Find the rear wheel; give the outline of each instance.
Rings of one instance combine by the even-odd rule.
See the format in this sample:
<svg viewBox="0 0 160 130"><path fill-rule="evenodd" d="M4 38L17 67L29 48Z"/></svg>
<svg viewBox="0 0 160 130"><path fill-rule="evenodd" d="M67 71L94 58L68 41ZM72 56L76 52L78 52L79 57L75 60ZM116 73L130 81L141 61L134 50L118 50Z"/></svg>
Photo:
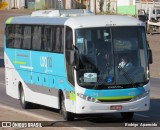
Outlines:
<svg viewBox="0 0 160 130"><path fill-rule="evenodd" d="M134 112L122 112L121 115L124 120L132 120L134 115Z"/></svg>
<svg viewBox="0 0 160 130"><path fill-rule="evenodd" d="M25 96L24 91L22 85L20 88L20 103L23 109L26 109L31 108L31 103L30 103L25 100Z"/></svg>
<svg viewBox="0 0 160 130"><path fill-rule="evenodd" d="M65 103L65 99L63 94L61 94L61 96L60 100L61 98L60 103L60 108L61 110L60 111L64 119L64 120L69 121L75 120L74 119L74 114L67 111L66 110Z"/></svg>

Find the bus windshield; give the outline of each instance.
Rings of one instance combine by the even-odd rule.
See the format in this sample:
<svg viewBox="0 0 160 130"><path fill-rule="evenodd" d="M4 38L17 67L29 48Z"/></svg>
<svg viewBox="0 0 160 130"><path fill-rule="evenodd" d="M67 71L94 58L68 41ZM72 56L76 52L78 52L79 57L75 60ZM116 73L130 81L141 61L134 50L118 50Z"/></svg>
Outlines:
<svg viewBox="0 0 160 130"><path fill-rule="evenodd" d="M89 28L77 29L75 32L76 37L75 39L75 43L77 50L76 52L79 58L77 66L76 65L77 71L77 81L80 86L92 89L96 88L100 89L113 88L136 87L147 82L148 80L147 70L148 66L147 57L147 46L145 32L143 27L133 27L111 27Z"/></svg>

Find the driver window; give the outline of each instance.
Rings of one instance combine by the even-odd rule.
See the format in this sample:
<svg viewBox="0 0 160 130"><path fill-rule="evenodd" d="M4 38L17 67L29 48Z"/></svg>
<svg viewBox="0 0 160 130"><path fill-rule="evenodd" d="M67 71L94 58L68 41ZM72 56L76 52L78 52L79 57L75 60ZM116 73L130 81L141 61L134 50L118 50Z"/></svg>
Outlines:
<svg viewBox="0 0 160 130"><path fill-rule="evenodd" d="M75 82L74 84L74 71L73 66L69 64L70 60L73 60L71 59L70 58L70 54L73 49L72 45L73 47L73 33L71 28L67 27L66 26L65 41L65 52L66 62L67 76L69 82L74 86Z"/></svg>

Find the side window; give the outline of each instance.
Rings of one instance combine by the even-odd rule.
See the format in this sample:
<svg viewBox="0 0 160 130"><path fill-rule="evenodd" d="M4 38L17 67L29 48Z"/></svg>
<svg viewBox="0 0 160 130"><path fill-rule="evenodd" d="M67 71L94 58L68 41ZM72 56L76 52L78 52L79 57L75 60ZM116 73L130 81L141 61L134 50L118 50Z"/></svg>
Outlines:
<svg viewBox="0 0 160 130"><path fill-rule="evenodd" d="M22 48L25 49L31 49L31 35L32 37L31 32L31 26L23 26L23 37Z"/></svg>
<svg viewBox="0 0 160 130"><path fill-rule="evenodd" d="M72 46L73 42L73 36L72 29L68 27L66 27L65 38L65 53L66 61L67 75L68 80L74 87L75 82L74 81L74 70L72 66L72 65L69 64L70 61L74 59L71 58L72 49L73 50Z"/></svg>
<svg viewBox="0 0 160 130"><path fill-rule="evenodd" d="M61 28L60 27L56 27L56 34L54 35L56 35L55 39L56 37L55 46L55 50L56 52L60 52L61 40Z"/></svg>
<svg viewBox="0 0 160 130"><path fill-rule="evenodd" d="M66 50L72 50L73 39L73 35L72 31L68 26L66 29Z"/></svg>
<svg viewBox="0 0 160 130"><path fill-rule="evenodd" d="M54 34L54 40L53 51L56 52L63 52L63 50L64 44L63 46L64 42L64 37L63 39L64 35L64 28L61 26L55 26L53 30Z"/></svg>
<svg viewBox="0 0 160 130"><path fill-rule="evenodd" d="M33 34L32 39L32 50L41 50L42 36L42 26L33 26L33 31L32 36Z"/></svg>
<svg viewBox="0 0 160 130"><path fill-rule="evenodd" d="M6 43L7 41L6 46L8 48L14 48L15 32L15 26L13 25L6 25Z"/></svg>
<svg viewBox="0 0 160 130"><path fill-rule="evenodd" d="M53 46L52 48L53 43L52 45L52 38L51 40L52 36L51 26L44 26L43 33L43 37L42 48L41 49L45 51L52 51L52 50Z"/></svg>
<svg viewBox="0 0 160 130"><path fill-rule="evenodd" d="M62 52L63 54L64 50L64 27L61 27L61 48L60 52Z"/></svg>
<svg viewBox="0 0 160 130"><path fill-rule="evenodd" d="M22 26L20 25L15 25L15 39L14 48L21 48L22 32Z"/></svg>

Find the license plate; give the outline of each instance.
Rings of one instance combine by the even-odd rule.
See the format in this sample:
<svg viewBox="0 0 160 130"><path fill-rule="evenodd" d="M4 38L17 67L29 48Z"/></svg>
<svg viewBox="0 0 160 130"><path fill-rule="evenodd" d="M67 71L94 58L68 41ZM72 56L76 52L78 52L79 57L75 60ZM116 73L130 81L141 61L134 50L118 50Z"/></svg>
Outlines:
<svg viewBox="0 0 160 130"><path fill-rule="evenodd" d="M122 110L122 105L113 105L115 106L111 106L110 109L111 110Z"/></svg>

